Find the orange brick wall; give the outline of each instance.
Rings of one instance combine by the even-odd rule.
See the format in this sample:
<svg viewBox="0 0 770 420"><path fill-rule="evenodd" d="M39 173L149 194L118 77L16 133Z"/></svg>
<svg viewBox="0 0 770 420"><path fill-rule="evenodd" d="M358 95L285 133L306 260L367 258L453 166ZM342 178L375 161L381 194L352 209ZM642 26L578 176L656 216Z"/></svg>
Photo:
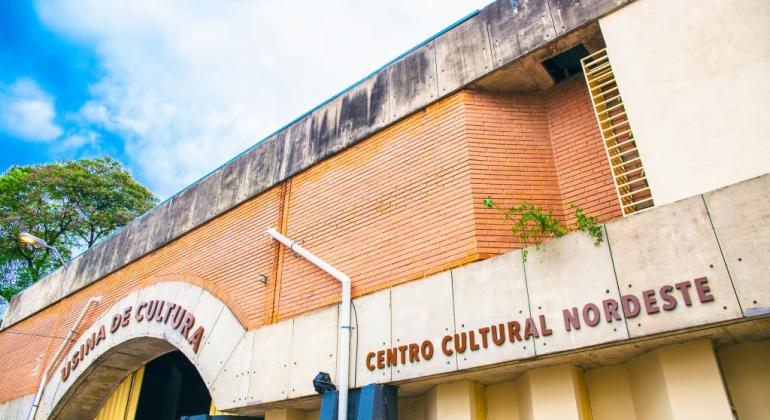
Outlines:
<svg viewBox="0 0 770 420"><path fill-rule="evenodd" d="M469 178L469 167L463 116L465 95L455 95L428 108L383 131L332 159L320 163L292 179L287 235L340 269L353 279L353 294L357 295L388 287L411 278L422 277L429 271L460 261L476 252ZM283 262L278 318L290 317L311 308L339 301L339 286L335 280L293 253L287 253Z"/></svg>
<svg viewBox="0 0 770 420"><path fill-rule="evenodd" d="M500 214L483 206L483 200L491 196L498 205L509 207L524 201L539 206L559 218L563 218L563 208L548 130L548 113L542 95L528 94L500 94L479 92L467 94L467 126L472 166L473 205L475 210L480 252L494 255L525 246L514 237Z"/></svg>
<svg viewBox="0 0 770 420"><path fill-rule="evenodd" d="M121 297L165 276L180 277L199 283L225 300L244 326L249 329L338 302L339 286L332 278L271 240L264 230L275 225L296 241L352 276L355 297L519 247L497 214L482 206L482 200L490 195L503 204L513 204L523 199L542 206L562 219L572 201L604 220L620 216L601 143L584 85L574 79L540 94L504 94L461 92L432 105L279 185L16 325L0 335L0 402L33 393L43 367L88 298L99 294L105 298L83 323L83 329ZM270 276L267 286L257 281L261 273Z"/></svg>
<svg viewBox="0 0 770 420"><path fill-rule="evenodd" d="M271 274L277 245L264 233L266 226L278 225L281 202L281 187L268 191L219 218L204 225L162 248L134 262L26 320L10 327L10 332L0 332L0 373L0 402L33 393L45 365L42 360L45 353L53 353L66 335L89 297L101 295L103 300L82 323L81 332L120 298L150 282L157 276L180 274L211 280L202 284L220 296L231 296L231 308L244 324L253 327L270 322L274 289L259 282L258 274ZM51 336L56 337L51 350ZM47 337L35 337L30 334L39 334ZM13 374L5 374L10 370Z"/></svg>
<svg viewBox="0 0 770 420"><path fill-rule="evenodd" d="M553 147L553 153L567 222L574 223L574 211L570 207L571 203L579 206L588 214L596 217L602 222L622 216L601 136L582 73L556 86L546 94L545 100L548 111L550 135Z"/></svg>

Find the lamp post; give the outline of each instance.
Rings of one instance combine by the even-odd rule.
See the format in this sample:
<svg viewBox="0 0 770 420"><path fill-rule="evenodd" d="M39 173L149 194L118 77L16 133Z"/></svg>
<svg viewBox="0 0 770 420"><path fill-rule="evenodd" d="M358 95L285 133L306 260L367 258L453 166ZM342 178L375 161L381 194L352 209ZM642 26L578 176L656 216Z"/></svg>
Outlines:
<svg viewBox="0 0 770 420"><path fill-rule="evenodd" d="M19 240L23 243L35 249L46 249L51 250L65 268L67 264L55 247L49 245L42 239L38 237L27 232L21 232L19 235Z"/></svg>

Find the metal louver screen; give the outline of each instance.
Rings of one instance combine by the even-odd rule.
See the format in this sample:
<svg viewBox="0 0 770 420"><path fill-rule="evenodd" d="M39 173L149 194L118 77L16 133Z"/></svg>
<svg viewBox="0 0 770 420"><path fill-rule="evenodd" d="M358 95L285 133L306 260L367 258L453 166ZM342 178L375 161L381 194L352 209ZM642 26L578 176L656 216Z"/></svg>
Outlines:
<svg viewBox="0 0 770 420"><path fill-rule="evenodd" d="M651 193L639 153L606 50L602 49L581 59L584 74L609 162L623 215L631 214L654 205Z"/></svg>

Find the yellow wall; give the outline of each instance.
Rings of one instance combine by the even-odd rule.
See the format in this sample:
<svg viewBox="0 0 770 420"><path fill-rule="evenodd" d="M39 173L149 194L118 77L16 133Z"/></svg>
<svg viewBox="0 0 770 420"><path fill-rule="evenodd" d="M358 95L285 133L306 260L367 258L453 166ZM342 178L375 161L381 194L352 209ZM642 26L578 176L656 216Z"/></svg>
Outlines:
<svg viewBox="0 0 770 420"><path fill-rule="evenodd" d="M592 413L595 420L615 420L619 418L637 420L733 419L730 406L712 345L708 340L702 340L688 343L665 346L640 356L625 364L591 370L586 375Z"/></svg>
<svg viewBox="0 0 770 420"><path fill-rule="evenodd" d="M733 345L719 350L719 358L723 373L733 405L740 420L762 420L770 417L770 340L764 340Z"/></svg>
<svg viewBox="0 0 770 420"><path fill-rule="evenodd" d="M503 383L486 386L487 420L520 420L518 407L519 403L517 395L517 387L515 382L506 382Z"/></svg>
<svg viewBox="0 0 770 420"><path fill-rule="evenodd" d="M631 395L629 379L626 365L617 365L590 370L586 374L586 383L589 390L591 412L595 420L614 419L637 420Z"/></svg>
<svg viewBox="0 0 770 420"><path fill-rule="evenodd" d="M461 381L452 383L442 384L437 386L427 393L425 406L426 420L484 420L486 417L486 405L484 401L484 391L482 386L470 381Z"/></svg>
<svg viewBox="0 0 770 420"><path fill-rule="evenodd" d="M406 420L570 420L688 420L693 419L734 420L724 383L729 385L740 420L766 419L770 410L770 340L733 346L720 350L719 358L725 378L724 382L712 343L706 339L682 344L673 344L658 348L622 364L594 369L585 372L570 363L528 370L515 381L483 386L467 380L438 385L423 395L399 400L399 418Z"/></svg>
<svg viewBox="0 0 770 420"><path fill-rule="evenodd" d="M124 379L122 383L116 388L100 409L95 418L97 420L133 420L135 416L144 372L144 366Z"/></svg>

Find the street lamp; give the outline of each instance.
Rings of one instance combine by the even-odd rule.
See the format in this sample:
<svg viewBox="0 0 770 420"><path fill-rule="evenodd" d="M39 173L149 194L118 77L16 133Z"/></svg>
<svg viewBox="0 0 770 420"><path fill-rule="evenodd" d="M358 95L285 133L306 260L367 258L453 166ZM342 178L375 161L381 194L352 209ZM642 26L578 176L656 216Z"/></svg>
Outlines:
<svg viewBox="0 0 770 420"><path fill-rule="evenodd" d="M19 235L19 240L23 243L35 249L47 249L52 251L65 268L67 264L62 257L58 251L54 247L49 245L42 239L38 237L27 232L21 232Z"/></svg>

